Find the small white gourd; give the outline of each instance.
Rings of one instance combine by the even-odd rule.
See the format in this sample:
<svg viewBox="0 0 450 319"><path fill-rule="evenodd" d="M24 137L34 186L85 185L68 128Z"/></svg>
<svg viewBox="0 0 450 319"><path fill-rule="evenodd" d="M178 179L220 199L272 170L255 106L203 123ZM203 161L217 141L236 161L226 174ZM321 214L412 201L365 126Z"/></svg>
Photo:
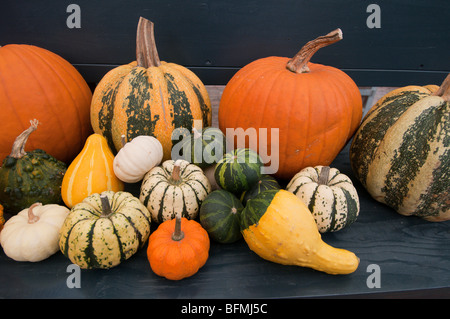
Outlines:
<svg viewBox="0 0 450 319"><path fill-rule="evenodd" d="M28 208L21 211L16 215L12 216L5 224L3 229L0 233L0 243L5 254L12 259L16 261L22 261L37 262L47 258L59 251L59 233L66 217L70 211L67 207L55 204L42 205L41 203L35 203Z"/></svg>
<svg viewBox="0 0 450 319"><path fill-rule="evenodd" d="M156 138L151 136L142 135L134 138L129 142L124 144L117 154L114 159L113 166L114 172L117 177L124 182L129 183L134 183L143 179L144 175L154 167L159 165L161 163L163 156L163 148L161 143ZM124 140L124 136L122 136L123 142Z"/></svg>

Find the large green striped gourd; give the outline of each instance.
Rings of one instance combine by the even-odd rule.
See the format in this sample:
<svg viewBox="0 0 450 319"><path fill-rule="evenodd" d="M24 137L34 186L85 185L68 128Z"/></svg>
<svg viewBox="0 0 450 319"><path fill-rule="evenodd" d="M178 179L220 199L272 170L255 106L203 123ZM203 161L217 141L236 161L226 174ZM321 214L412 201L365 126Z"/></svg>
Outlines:
<svg viewBox="0 0 450 319"><path fill-rule="evenodd" d="M62 253L81 268L86 269L98 268L107 269L116 266L136 253L146 242L150 234L151 218L149 212L136 197L126 192L118 192L106 191L101 194L97 193L90 195L82 202L72 208L61 229L59 245Z"/></svg>
<svg viewBox="0 0 450 319"><path fill-rule="evenodd" d="M358 178L374 199L388 205L403 215L416 215L430 221L441 221L450 219L450 194L449 190L450 172L450 74L436 92L436 86L409 86L394 90L383 97L369 110L355 136L350 149L350 158L353 171Z"/></svg>
<svg viewBox="0 0 450 319"><path fill-rule="evenodd" d="M179 216L189 219L195 219L198 215L201 204L206 197L211 191L211 186L209 181L203 172L199 167L184 160L179 159L175 161L171 160L164 161L161 166L155 167L144 176L140 192L140 201L147 207L151 214L153 222L161 223Z"/></svg>
<svg viewBox="0 0 450 319"><path fill-rule="evenodd" d="M211 238L216 241L222 243L232 243L243 237L240 231L240 214L244 207L239 199L233 194L225 190L215 190L208 195L202 204L199 215L199 219L202 226L208 233Z"/></svg>
<svg viewBox="0 0 450 319"><path fill-rule="evenodd" d="M317 166L304 168L292 178L285 189L293 193L302 200L311 212L321 233L338 231L352 224L357 218L359 214L360 206L358 194L349 177L341 173L335 168L331 168L327 166Z"/></svg>
<svg viewBox="0 0 450 319"><path fill-rule="evenodd" d="M102 135L107 138L110 148L117 151L122 147L122 134L128 142L140 135L154 136L162 143L164 155L163 160L171 159L172 139L172 133L175 128L183 127L192 131L195 119L201 122L203 127L211 126L211 104L207 91L200 79L190 70L180 65L160 61L156 49L153 36L153 24L149 21L141 18L138 28L137 49L137 61L114 68L105 75L97 86L94 92L91 105L91 122L94 132Z"/></svg>
<svg viewBox="0 0 450 319"><path fill-rule="evenodd" d="M247 190L261 178L261 170L263 166L261 159L255 151L247 148L239 148L225 154L223 158L217 163L215 170L215 178L217 183L221 188L229 191L238 196L240 196L242 192Z"/></svg>

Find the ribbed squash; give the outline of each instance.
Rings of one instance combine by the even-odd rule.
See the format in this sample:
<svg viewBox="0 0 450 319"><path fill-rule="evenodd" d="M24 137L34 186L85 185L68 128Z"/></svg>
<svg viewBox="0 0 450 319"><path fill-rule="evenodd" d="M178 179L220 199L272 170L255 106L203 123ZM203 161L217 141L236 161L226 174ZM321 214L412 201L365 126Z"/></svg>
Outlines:
<svg viewBox="0 0 450 319"><path fill-rule="evenodd" d="M221 188L229 191L239 197L243 191L250 189L260 178L263 165L261 158L257 153L250 149L239 148L225 154L223 158L216 165L214 174L216 182Z"/></svg>
<svg viewBox="0 0 450 319"><path fill-rule="evenodd" d="M246 242L251 250L264 259L284 265L294 265L311 268L331 274L349 274L355 271L359 264L359 259L354 253L344 249L335 248L325 243L322 239L314 219L305 204L295 195L285 190L269 190L261 193L255 198L249 201L241 214L241 231Z"/></svg>
<svg viewBox="0 0 450 319"><path fill-rule="evenodd" d="M240 214L244 207L238 198L233 194L225 190L215 190L208 195L202 204L199 216L200 222L203 228L207 231L209 235L214 241L222 243L232 243L242 238L240 230Z"/></svg>
<svg viewBox="0 0 450 319"><path fill-rule="evenodd" d="M136 253L138 249L144 246L150 234L151 218L149 212L136 197L129 193L107 191L100 194L96 193L91 195L78 204L74 206L65 220L60 232L59 246L62 253L81 268L86 269L98 268L107 269L116 266Z"/></svg>
<svg viewBox="0 0 450 319"><path fill-rule="evenodd" d="M439 89L435 86L409 86L396 89L384 96L369 110L355 136L350 149L350 158L353 171L358 178L374 199L388 205L403 215L416 215L430 221L442 221L450 219L450 194L449 190L450 174L450 74Z"/></svg>
<svg viewBox="0 0 450 319"><path fill-rule="evenodd" d="M137 61L115 68L107 73L98 84L94 92L91 105L91 124L95 132L106 137L112 150L118 151L122 146L121 135L125 135L127 141L131 141L135 136L144 135L153 136L159 140L163 146L164 154L163 160L171 159L172 133L175 128L183 127L191 131L195 120L201 121L203 127L211 126L211 103L205 87L198 77L191 71L180 65L160 61L157 52L153 32L153 23L145 19L140 18L137 33Z"/></svg>
<svg viewBox="0 0 450 319"><path fill-rule="evenodd" d="M94 133L87 139L83 149L69 166L64 176L61 187L61 194L65 204L70 208L81 202L87 197L95 193L100 193L104 191L113 191L115 192L124 190L124 183L115 176L113 166L114 156L108 146L106 139L101 135Z"/></svg>
<svg viewBox="0 0 450 319"><path fill-rule="evenodd" d="M338 231L352 224L358 218L360 207L358 194L349 177L341 173L335 168L331 168L327 166L317 166L315 167L309 167L302 170L294 176L285 189L292 192L304 202L312 214L321 233Z"/></svg>
<svg viewBox="0 0 450 319"><path fill-rule="evenodd" d="M211 191L211 186L207 178L199 167L184 160L179 159L175 161L171 160L164 161L161 166L155 167L145 175L141 186L139 200L147 207L151 214L153 221L160 223L174 218L177 216L193 219L197 217L202 202Z"/></svg>

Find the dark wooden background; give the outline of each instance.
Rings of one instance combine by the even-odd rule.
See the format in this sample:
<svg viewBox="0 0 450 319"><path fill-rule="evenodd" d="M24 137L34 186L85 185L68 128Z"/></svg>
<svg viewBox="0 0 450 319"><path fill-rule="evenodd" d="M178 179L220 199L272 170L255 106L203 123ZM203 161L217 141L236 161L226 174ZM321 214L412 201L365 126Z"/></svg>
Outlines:
<svg viewBox="0 0 450 319"><path fill-rule="evenodd" d="M197 1L175 0L114 0L106 1L68 0L50 1L2 0L0 10L0 46L12 43L24 43L38 45L59 54L76 66L89 83L95 83L112 67L135 60L135 37L138 18L142 16L154 22L157 46L162 60L178 63L194 70L206 85L224 85L239 68L256 59L273 55L291 57L308 41L339 27L343 30L344 40L318 52L312 61L341 68L351 76L359 86L401 86L413 83L417 84L440 83L450 70L450 2L446 0L381 0L377 1L353 0L332 1L328 0L307 1L303 0L248 0L208 0ZM65 11L71 2L79 5L81 12L81 28L67 28L66 21L70 14ZM373 3L379 4L381 12L381 28L368 28L366 21L370 14L366 8Z"/></svg>

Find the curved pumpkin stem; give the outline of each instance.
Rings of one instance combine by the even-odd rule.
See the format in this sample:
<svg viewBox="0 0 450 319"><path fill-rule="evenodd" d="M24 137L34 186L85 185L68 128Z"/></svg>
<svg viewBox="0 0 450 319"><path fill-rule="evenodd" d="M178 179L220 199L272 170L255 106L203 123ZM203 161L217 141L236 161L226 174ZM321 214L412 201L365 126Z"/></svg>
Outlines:
<svg viewBox="0 0 450 319"><path fill-rule="evenodd" d="M38 120L35 119L30 121L30 127L26 130L22 132L19 136L17 136L13 144L12 150L10 156L17 159L21 158L27 154L24 149L28 138L32 132L36 130L39 123Z"/></svg>
<svg viewBox="0 0 450 319"><path fill-rule="evenodd" d="M137 32L136 45L136 53L137 65L141 67L147 68L152 67L157 67L161 65L159 57L157 50L156 45L154 34L154 23L142 17L140 17L138 24Z"/></svg>
<svg viewBox="0 0 450 319"><path fill-rule="evenodd" d="M450 73L449 73L437 91L431 95L440 96L446 101L450 101Z"/></svg>
<svg viewBox="0 0 450 319"><path fill-rule="evenodd" d="M38 206L41 206L42 204L38 202L31 205L28 209L28 223L31 224L36 222L40 220L39 216L34 215L33 213L33 209Z"/></svg>
<svg viewBox="0 0 450 319"><path fill-rule="evenodd" d="M315 53L321 48L329 45L339 41L343 39L343 32L339 28L323 36L321 36L311 41L304 45L298 53L290 60L288 62L286 66L288 70L297 73L306 73L310 71L307 65L310 60Z"/></svg>

